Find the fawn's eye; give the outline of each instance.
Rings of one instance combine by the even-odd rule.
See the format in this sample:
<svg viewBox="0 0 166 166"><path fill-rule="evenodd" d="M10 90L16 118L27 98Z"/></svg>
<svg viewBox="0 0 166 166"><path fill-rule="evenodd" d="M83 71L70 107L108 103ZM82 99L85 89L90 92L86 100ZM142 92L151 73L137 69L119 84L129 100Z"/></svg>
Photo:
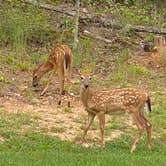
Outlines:
<svg viewBox="0 0 166 166"><path fill-rule="evenodd" d="M85 77L81 76L81 80L85 79L83 78Z"/></svg>
<svg viewBox="0 0 166 166"><path fill-rule="evenodd" d="M93 79L91 78L93 77L89 77L89 80Z"/></svg>

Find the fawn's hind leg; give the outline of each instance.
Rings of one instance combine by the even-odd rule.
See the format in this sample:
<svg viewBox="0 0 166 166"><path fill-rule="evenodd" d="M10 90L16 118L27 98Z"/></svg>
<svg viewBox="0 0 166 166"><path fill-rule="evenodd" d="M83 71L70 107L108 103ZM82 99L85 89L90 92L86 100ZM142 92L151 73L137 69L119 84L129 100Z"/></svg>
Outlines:
<svg viewBox="0 0 166 166"><path fill-rule="evenodd" d="M135 151L136 148L138 143L140 140L144 130L144 126L145 127L143 122L141 121L140 116L139 114L135 113L133 114L132 115L132 116L135 121L136 125L138 129L138 135L135 139L133 144L132 145L130 152L133 153L131 152Z"/></svg>
<svg viewBox="0 0 166 166"><path fill-rule="evenodd" d="M58 74L60 81L60 94L62 94L63 96L64 92L64 79L65 81L64 76L64 68L62 65L62 67L58 69Z"/></svg>
<svg viewBox="0 0 166 166"><path fill-rule="evenodd" d="M152 130L152 126L150 122L148 121L146 117L143 117L145 116L141 114L140 116L141 116L142 121L143 121L146 128L147 134L147 141L148 149L151 150L151 140Z"/></svg>

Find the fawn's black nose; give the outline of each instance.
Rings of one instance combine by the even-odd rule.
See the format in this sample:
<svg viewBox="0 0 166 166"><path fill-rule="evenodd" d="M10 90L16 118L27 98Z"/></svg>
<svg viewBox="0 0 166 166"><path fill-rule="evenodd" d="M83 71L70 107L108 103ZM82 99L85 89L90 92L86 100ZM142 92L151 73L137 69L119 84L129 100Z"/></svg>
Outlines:
<svg viewBox="0 0 166 166"><path fill-rule="evenodd" d="M85 85L86 90L88 87L88 85Z"/></svg>
<svg viewBox="0 0 166 166"><path fill-rule="evenodd" d="M37 87L38 85L38 83L32 83L33 88L34 87Z"/></svg>

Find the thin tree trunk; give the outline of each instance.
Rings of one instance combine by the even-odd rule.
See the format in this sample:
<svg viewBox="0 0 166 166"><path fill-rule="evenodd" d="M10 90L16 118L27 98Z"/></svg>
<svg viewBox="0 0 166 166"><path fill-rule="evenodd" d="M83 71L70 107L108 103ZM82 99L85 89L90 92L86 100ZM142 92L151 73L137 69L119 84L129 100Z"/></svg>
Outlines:
<svg viewBox="0 0 166 166"><path fill-rule="evenodd" d="M79 22L80 8L80 0L77 0L76 5L77 12L76 15L75 25L74 38L74 42L73 49L76 50L78 46L78 27L79 29L78 25L79 27Z"/></svg>

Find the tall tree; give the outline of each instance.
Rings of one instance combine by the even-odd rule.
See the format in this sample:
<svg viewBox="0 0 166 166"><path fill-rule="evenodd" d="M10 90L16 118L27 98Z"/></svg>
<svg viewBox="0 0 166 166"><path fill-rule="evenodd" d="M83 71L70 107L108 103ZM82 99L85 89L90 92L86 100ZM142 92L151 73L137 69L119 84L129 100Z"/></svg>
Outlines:
<svg viewBox="0 0 166 166"><path fill-rule="evenodd" d="M74 38L74 43L73 48L74 50L77 49L78 45L78 29L79 23L80 9L80 0L77 0L76 3L76 11L77 9L75 24Z"/></svg>

